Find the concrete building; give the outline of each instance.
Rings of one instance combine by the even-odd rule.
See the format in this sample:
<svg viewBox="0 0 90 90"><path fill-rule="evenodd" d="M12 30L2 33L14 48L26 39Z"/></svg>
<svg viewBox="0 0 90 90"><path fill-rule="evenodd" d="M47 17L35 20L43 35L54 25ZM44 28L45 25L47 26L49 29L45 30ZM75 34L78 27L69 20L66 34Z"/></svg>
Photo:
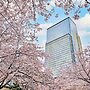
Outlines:
<svg viewBox="0 0 90 90"><path fill-rule="evenodd" d="M70 61L71 62L76 63L74 62L78 59L77 58L75 55L78 51L82 49L81 47L81 43L80 38L78 35L76 26L74 22L73 22L69 17L65 19L54 25L47 29L47 37L46 48L46 52L51 56L47 59L46 59L45 63L46 67L50 68L52 71L54 75L55 76L57 76L61 73L59 72L61 67L69 66Z"/></svg>

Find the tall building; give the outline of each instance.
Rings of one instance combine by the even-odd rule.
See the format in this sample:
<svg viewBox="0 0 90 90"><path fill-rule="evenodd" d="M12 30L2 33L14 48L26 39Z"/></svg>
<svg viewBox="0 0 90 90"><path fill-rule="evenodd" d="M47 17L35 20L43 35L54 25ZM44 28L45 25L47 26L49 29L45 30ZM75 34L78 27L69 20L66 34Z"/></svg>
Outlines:
<svg viewBox="0 0 90 90"><path fill-rule="evenodd" d="M50 55L49 58L46 59L45 62L46 67L50 68L54 75L54 76L58 76L60 73L60 68L62 67L64 68L65 66L69 66L70 61L71 62L76 63L74 62L78 59L77 58L75 54L80 50L81 50L81 46L80 37L78 35L76 25L72 20L72 19L68 17L68 18L65 19L54 25L47 29L47 37L46 48L46 52Z"/></svg>

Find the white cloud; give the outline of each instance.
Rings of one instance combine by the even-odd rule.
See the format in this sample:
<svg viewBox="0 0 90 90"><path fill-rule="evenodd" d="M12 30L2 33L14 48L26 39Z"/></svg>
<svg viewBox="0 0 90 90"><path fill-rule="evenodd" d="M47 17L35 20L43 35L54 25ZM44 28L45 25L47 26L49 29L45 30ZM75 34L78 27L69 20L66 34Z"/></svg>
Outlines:
<svg viewBox="0 0 90 90"><path fill-rule="evenodd" d="M48 2L49 4L48 6L46 3L46 9L49 10L53 9L54 6L55 8L55 0L52 0Z"/></svg>
<svg viewBox="0 0 90 90"><path fill-rule="evenodd" d="M85 2L85 0L74 0L72 1L76 4L81 4L79 3L84 4Z"/></svg>
<svg viewBox="0 0 90 90"><path fill-rule="evenodd" d="M79 34L81 37L86 37L84 36L90 35L90 15L88 14L85 15L85 16L74 22L76 23Z"/></svg>
<svg viewBox="0 0 90 90"><path fill-rule="evenodd" d="M74 0L72 1L76 4L81 4L79 3L84 4L85 2L85 0ZM57 0L51 0L50 3L50 5L55 6L55 2L59 1Z"/></svg>
<svg viewBox="0 0 90 90"><path fill-rule="evenodd" d="M47 28L48 28L54 24L52 23L45 23L47 24L42 24L39 26L43 29L39 32L38 31L38 36L45 36L46 34Z"/></svg>
<svg viewBox="0 0 90 90"><path fill-rule="evenodd" d="M40 38L39 42L40 40L39 44L42 48L43 46L45 51L45 49L46 37L47 28L48 28L54 24L52 23L45 23L47 24L42 24L39 26L43 29L41 31L37 33L37 36Z"/></svg>
<svg viewBox="0 0 90 90"><path fill-rule="evenodd" d="M57 0L51 0L50 3L51 6L55 6L55 1Z"/></svg>
<svg viewBox="0 0 90 90"><path fill-rule="evenodd" d="M86 16L80 18L79 20L75 20L75 21L79 35L81 39L83 48L87 48L85 47L89 44L88 43L90 44L89 42L90 42L89 38L90 36L90 15L88 14L84 15Z"/></svg>

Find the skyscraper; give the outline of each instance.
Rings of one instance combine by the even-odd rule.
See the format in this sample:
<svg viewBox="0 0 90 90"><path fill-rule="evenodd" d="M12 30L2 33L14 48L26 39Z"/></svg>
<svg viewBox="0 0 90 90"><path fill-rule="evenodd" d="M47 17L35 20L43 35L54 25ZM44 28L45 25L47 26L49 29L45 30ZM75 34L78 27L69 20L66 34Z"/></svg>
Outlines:
<svg viewBox="0 0 90 90"><path fill-rule="evenodd" d="M46 52L51 56L47 59L46 59L45 63L46 67L50 68L52 71L55 77L56 76L57 76L61 73L59 72L61 67L63 67L64 68L67 64L68 66L70 61L71 62L76 63L74 62L78 59L77 58L75 55L80 49L81 51L81 46L80 37L78 35L76 25L72 20L72 19L68 17L68 18L65 19L54 25L47 29L47 37L46 48Z"/></svg>

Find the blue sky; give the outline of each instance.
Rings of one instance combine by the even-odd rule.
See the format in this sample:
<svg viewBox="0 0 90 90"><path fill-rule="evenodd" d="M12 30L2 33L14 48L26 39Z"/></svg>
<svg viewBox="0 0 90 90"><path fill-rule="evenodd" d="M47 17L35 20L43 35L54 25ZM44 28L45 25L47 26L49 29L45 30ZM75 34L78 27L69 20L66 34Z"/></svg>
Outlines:
<svg viewBox="0 0 90 90"><path fill-rule="evenodd" d="M86 9L82 9L80 15L80 19L78 20L74 20L72 17L72 11L69 16L71 17L76 24L78 33L81 39L82 45L84 48L89 45L90 45L90 15L87 11ZM43 17L38 17L37 21L41 23L41 26L43 30L39 32L38 36L40 37L38 38L39 40L39 44L44 47L45 47L46 39L46 34L47 28L53 25L67 17L69 17L65 15L63 10L59 8L55 8L55 12L54 13L49 19L47 22L45 22ZM53 0L50 2L52 6L48 7L50 9L54 7L54 3L52 2L55 0ZM58 18L55 18L55 16L58 12L59 16Z"/></svg>

